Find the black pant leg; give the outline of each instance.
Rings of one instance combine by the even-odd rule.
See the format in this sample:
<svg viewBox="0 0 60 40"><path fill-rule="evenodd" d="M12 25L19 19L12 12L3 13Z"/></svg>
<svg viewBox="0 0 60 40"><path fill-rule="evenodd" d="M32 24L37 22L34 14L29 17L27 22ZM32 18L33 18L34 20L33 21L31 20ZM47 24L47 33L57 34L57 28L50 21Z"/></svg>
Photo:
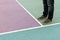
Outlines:
<svg viewBox="0 0 60 40"><path fill-rule="evenodd" d="M43 16L45 16L45 18L48 14L48 9L47 0L43 0L43 8L44 6Z"/></svg>
<svg viewBox="0 0 60 40"><path fill-rule="evenodd" d="M48 5L48 19L52 19L51 20L53 19L54 7L54 0L49 0L47 1Z"/></svg>

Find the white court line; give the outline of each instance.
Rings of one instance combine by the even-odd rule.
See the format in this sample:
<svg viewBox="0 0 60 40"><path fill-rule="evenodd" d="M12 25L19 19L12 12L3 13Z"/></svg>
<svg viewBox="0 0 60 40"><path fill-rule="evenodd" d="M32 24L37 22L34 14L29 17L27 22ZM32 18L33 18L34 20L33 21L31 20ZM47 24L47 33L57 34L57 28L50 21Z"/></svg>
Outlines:
<svg viewBox="0 0 60 40"><path fill-rule="evenodd" d="M42 26L44 26L31 14L21 3L17 0L16 1L27 13L32 17Z"/></svg>
<svg viewBox="0 0 60 40"><path fill-rule="evenodd" d="M13 31L1 33L0 34L1 35L12 33L23 31L34 29L39 28L51 26L55 25L60 24L60 23L51 24L49 25L45 25L43 26L40 22L36 20L36 18L31 15L20 3L16 0L27 12L35 19L38 23L42 25L42 26L35 27L31 28L22 29Z"/></svg>
<svg viewBox="0 0 60 40"><path fill-rule="evenodd" d="M24 8L21 3L20 4L18 0L15 1L28 13L31 17L34 17L32 18L36 20L34 21L38 21L36 22L40 24L40 26L29 28L17 30L8 32L0 33L0 35L11 33L21 31L27 30L34 29L39 27L39 29L42 24L36 19L36 18L31 15L31 13Z"/></svg>
<svg viewBox="0 0 60 40"><path fill-rule="evenodd" d="M40 21L37 20L26 8L17 0L16 0L19 5L23 8L25 8L23 9L27 11L26 12L34 18L41 26L42 27L46 26L50 26L56 24L54 25L59 24L60 24L60 23L56 23L45 25L41 24Z"/></svg>
<svg viewBox="0 0 60 40"><path fill-rule="evenodd" d="M35 29L45 27L52 26L60 24L60 23L56 23L54 24L42 26L40 27L41 26L30 28L22 29L13 31L2 33L0 33L0 35L3 35L12 33L24 31Z"/></svg>

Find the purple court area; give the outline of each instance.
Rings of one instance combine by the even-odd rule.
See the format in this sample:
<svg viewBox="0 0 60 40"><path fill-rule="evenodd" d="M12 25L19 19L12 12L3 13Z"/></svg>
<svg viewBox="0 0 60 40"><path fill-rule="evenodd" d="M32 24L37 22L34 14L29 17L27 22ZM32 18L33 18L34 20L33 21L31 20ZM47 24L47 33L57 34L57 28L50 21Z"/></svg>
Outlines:
<svg viewBox="0 0 60 40"><path fill-rule="evenodd" d="M35 21L23 8L15 1L17 0L0 0L0 33L8 32L11 31L23 29L28 28L39 26L41 25Z"/></svg>

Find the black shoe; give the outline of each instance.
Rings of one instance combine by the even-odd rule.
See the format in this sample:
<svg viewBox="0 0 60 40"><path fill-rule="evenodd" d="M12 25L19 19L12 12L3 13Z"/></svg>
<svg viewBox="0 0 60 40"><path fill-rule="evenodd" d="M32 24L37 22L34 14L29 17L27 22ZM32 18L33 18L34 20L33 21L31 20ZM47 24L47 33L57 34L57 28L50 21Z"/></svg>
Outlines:
<svg viewBox="0 0 60 40"><path fill-rule="evenodd" d="M50 19L46 19L43 23L43 25L48 24L49 24L53 21Z"/></svg>
<svg viewBox="0 0 60 40"><path fill-rule="evenodd" d="M42 16L38 18L38 19L42 20L46 18L45 16Z"/></svg>

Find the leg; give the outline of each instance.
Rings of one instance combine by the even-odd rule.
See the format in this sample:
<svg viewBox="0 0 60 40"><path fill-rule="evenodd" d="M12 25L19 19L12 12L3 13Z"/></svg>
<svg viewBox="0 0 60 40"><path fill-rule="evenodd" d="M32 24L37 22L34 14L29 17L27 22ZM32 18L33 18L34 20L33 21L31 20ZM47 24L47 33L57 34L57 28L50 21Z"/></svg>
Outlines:
<svg viewBox="0 0 60 40"><path fill-rule="evenodd" d="M47 17L48 13L48 9L47 0L43 0L44 11L43 12L43 16Z"/></svg>
<svg viewBox="0 0 60 40"><path fill-rule="evenodd" d="M48 13L48 9L47 0L43 0L43 4L44 8L43 15L42 16L37 19L40 19L41 20L46 18Z"/></svg>
<svg viewBox="0 0 60 40"><path fill-rule="evenodd" d="M51 23L52 21L54 9L54 0L47 0L48 8L48 20L47 18L44 22L44 25L47 24Z"/></svg>
<svg viewBox="0 0 60 40"><path fill-rule="evenodd" d="M51 19L52 21L54 9L54 0L47 0L48 8L48 19Z"/></svg>

